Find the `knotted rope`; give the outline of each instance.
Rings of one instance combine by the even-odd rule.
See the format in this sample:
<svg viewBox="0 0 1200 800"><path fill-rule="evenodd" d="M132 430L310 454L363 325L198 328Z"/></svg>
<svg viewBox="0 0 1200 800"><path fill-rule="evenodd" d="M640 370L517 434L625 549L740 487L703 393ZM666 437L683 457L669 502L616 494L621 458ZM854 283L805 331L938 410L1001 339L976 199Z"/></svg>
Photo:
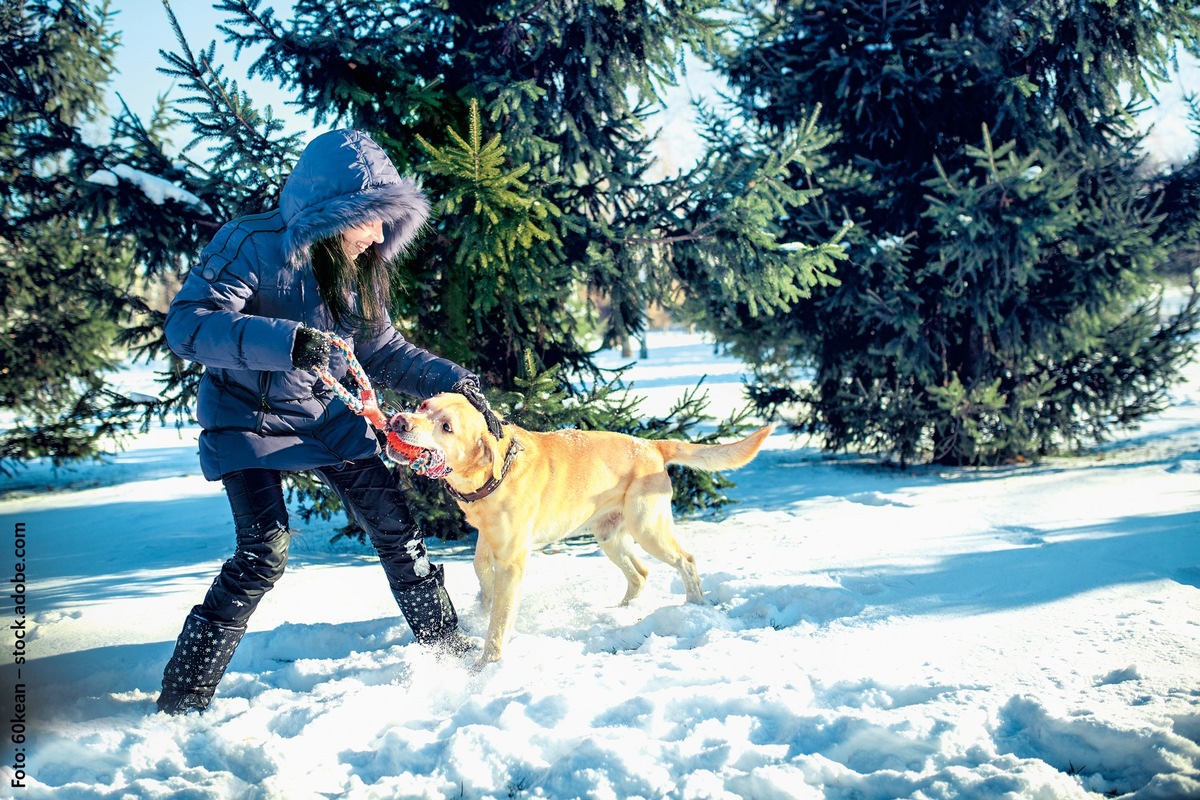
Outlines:
<svg viewBox="0 0 1200 800"><path fill-rule="evenodd" d="M433 479L445 478L451 471L440 451L423 449L402 441L396 433L387 428L388 419L379 405L377 396L364 369L348 343L340 337L329 335L331 346L341 351L346 357L349 373L359 387L359 395L356 396L336 379L327 367L317 367L312 370L331 391L339 399L356 414L363 417L375 428L385 432L388 443L392 450L406 459L410 468L419 475Z"/></svg>

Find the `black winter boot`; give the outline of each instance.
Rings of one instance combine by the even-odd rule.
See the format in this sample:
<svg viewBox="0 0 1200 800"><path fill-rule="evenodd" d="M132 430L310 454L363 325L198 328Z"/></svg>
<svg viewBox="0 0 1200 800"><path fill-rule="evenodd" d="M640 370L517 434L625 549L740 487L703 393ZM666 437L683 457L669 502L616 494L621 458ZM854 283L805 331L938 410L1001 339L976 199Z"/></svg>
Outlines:
<svg viewBox="0 0 1200 800"><path fill-rule="evenodd" d="M206 709L225 670L245 632L245 628L229 628L212 623L192 612L186 619L173 654L165 668L161 693L157 701L158 710L172 716L194 711L201 712Z"/></svg>
<svg viewBox="0 0 1200 800"><path fill-rule="evenodd" d="M421 644L431 648L440 655L465 656L474 646L473 642L458 629L457 616L448 594L444 588L444 568L440 565L436 565L429 576L419 584L394 592L395 598L417 641Z"/></svg>

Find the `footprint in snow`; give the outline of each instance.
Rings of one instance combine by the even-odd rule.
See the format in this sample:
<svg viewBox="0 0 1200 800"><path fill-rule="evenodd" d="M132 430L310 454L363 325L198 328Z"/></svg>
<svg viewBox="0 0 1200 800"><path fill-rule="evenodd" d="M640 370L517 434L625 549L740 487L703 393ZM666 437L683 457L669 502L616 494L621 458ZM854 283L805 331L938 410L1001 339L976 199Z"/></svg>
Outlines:
<svg viewBox="0 0 1200 800"><path fill-rule="evenodd" d="M904 503L894 499L889 498L878 492L863 492L851 495L845 498L848 502L871 506L888 506L911 507L910 504Z"/></svg>
<svg viewBox="0 0 1200 800"><path fill-rule="evenodd" d="M1032 546L1045 545L1046 541L1041 531L1035 528L1020 526L1003 526L997 530L999 538L1020 545Z"/></svg>

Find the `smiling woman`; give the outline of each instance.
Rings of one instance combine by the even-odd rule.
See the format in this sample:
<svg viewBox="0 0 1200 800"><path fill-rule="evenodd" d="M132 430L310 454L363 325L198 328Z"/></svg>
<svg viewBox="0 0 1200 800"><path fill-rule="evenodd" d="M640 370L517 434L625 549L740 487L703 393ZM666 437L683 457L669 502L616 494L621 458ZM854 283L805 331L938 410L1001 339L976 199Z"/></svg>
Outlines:
<svg viewBox="0 0 1200 800"><path fill-rule="evenodd" d="M364 252L372 245L384 243L383 220L374 220L346 229L342 234L342 239L351 258L356 258Z"/></svg>

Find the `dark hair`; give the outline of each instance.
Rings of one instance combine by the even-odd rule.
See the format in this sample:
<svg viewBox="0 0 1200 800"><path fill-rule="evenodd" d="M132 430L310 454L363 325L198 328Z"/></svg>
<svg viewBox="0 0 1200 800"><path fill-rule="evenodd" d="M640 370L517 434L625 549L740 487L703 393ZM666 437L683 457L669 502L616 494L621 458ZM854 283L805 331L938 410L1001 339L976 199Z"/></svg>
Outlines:
<svg viewBox="0 0 1200 800"><path fill-rule="evenodd" d="M390 265L383 260L374 246L369 247L354 259L346 251L340 234L316 240L311 247L311 259L320 295L330 311L336 326L349 322L365 325L389 320L388 309L391 293L391 280Z"/></svg>

